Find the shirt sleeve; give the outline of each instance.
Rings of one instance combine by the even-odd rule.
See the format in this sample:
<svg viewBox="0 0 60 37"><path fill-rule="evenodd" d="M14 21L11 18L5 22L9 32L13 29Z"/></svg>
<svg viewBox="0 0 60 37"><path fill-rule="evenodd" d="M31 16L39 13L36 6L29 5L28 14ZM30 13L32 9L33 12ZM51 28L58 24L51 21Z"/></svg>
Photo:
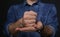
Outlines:
<svg viewBox="0 0 60 37"><path fill-rule="evenodd" d="M47 21L46 25L48 25L53 29L51 30L56 31L58 26L58 24L57 13L56 8L53 4L50 11L48 14Z"/></svg>
<svg viewBox="0 0 60 37"><path fill-rule="evenodd" d="M11 6L8 11L7 16L7 21L5 22L4 29L6 35L9 35L8 26L10 23L15 22L15 17L14 13L15 11L13 6Z"/></svg>

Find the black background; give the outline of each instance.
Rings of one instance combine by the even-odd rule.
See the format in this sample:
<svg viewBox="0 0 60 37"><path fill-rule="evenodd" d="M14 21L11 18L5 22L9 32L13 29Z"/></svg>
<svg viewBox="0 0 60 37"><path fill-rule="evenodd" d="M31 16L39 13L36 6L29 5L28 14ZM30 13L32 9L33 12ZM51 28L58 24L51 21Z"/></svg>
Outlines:
<svg viewBox="0 0 60 37"><path fill-rule="evenodd" d="M22 1L20 0L0 0L0 34L1 36L0 37L6 37L4 33L4 28L3 30L4 23L6 20L6 18L7 12L10 6L14 4L18 4L23 2L23 0ZM43 3L50 3L55 4L55 5L57 9L58 22L60 23L60 8L59 4L60 6L59 2L60 4L59 0L42 0ZM60 37L60 25L59 25L57 33L56 32L56 37Z"/></svg>

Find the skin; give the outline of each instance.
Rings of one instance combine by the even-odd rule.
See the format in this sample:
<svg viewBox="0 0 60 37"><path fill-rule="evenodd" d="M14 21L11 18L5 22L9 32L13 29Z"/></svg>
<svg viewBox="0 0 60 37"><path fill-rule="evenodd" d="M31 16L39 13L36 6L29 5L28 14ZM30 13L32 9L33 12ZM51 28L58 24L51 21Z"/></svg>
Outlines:
<svg viewBox="0 0 60 37"><path fill-rule="evenodd" d="M24 18L25 27L27 27L35 25L37 13L36 13L33 11L26 11L24 14L23 18Z"/></svg>
<svg viewBox="0 0 60 37"><path fill-rule="evenodd" d="M36 0L26 0L29 5L32 5L38 1Z"/></svg>

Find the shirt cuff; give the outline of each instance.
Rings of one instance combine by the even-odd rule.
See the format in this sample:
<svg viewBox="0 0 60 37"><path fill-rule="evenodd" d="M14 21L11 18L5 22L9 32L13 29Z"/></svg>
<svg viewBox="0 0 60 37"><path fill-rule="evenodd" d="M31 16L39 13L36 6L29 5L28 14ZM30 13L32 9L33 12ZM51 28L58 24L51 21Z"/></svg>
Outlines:
<svg viewBox="0 0 60 37"><path fill-rule="evenodd" d="M8 30L9 25L13 24L11 23L9 23L6 27L6 32L9 37L10 35L10 34Z"/></svg>

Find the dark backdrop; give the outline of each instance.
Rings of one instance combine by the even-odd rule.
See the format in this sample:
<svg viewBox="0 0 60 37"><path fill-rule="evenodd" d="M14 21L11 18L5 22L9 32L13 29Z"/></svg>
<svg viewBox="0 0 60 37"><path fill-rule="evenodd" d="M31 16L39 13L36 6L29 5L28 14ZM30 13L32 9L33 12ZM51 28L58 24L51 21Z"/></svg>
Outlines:
<svg viewBox="0 0 60 37"><path fill-rule="evenodd" d="M10 6L14 4L18 4L23 2L23 0L22 1L20 0L0 0L0 34L1 36L0 37L5 37L3 26L4 26L4 21L5 23L6 19L7 12ZM53 4L54 3L57 9L58 22L60 23L60 16L58 15L60 15L59 11L60 13L59 9L60 11L59 2L60 4L59 0L42 0L43 3L52 3ZM60 24L58 28L59 30L57 32L56 37L60 37L59 33L60 35Z"/></svg>

